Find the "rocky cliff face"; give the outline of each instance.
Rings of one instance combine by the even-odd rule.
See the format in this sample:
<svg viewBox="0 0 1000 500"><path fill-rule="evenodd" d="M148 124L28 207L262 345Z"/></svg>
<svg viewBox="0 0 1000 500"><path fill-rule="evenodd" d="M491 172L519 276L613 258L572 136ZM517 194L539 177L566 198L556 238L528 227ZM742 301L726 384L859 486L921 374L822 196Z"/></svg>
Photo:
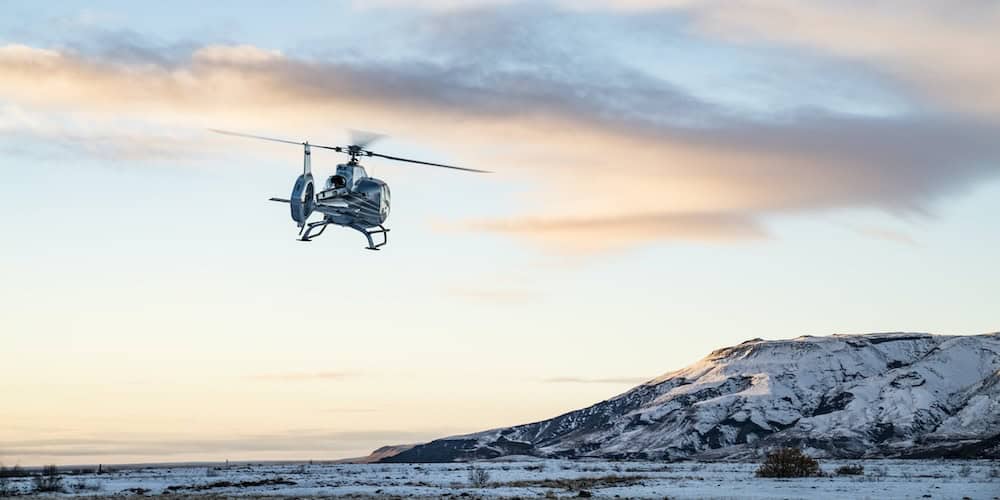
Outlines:
<svg viewBox="0 0 1000 500"><path fill-rule="evenodd" d="M433 462L496 457L506 455L664 459L731 459L752 457L769 447L781 445L803 446L817 456L856 457L891 456L971 456L1000 458L1000 333L970 336L941 336L925 334L894 333L800 338L778 341L751 340L715 351L689 367L663 375L611 399L548 420L433 441L381 459L394 462Z"/></svg>

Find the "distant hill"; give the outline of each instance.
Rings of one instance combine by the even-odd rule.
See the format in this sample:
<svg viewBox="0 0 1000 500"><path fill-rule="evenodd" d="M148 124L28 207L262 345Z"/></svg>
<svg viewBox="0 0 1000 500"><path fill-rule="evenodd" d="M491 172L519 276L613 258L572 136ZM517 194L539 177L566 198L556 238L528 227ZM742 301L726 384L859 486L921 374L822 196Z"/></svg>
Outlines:
<svg viewBox="0 0 1000 500"><path fill-rule="evenodd" d="M404 444L402 445L391 445L383 446L375 450L370 454L364 457L348 458L335 461L337 463L375 463L389 457L395 456L412 448L417 445L411 444Z"/></svg>
<svg viewBox="0 0 1000 500"><path fill-rule="evenodd" d="M376 459L385 462L436 462L494 458L506 455L651 459L735 459L756 457L771 446L802 446L815 456L850 457L943 457L956 456L1000 458L1000 333L968 336L945 336L916 333L861 334L808 337L777 341L749 340L738 345L717 350L692 365L654 379L606 401L544 421L440 439L405 449L383 449Z"/></svg>

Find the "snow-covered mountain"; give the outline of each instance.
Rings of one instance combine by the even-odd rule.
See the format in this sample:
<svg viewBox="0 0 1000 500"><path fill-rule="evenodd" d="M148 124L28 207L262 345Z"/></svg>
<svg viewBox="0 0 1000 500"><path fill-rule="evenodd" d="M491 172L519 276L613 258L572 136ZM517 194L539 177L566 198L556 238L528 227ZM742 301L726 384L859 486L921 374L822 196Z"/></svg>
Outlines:
<svg viewBox="0 0 1000 500"><path fill-rule="evenodd" d="M390 462L434 462L516 455L667 459L698 458L707 459L748 458L776 445L803 446L816 456L856 457L889 456L967 456L1000 458L1000 333L968 336L944 336L915 333L809 336L777 341L749 340L735 346L716 350L694 365L660 376L609 400L544 421L436 440L381 459Z"/></svg>

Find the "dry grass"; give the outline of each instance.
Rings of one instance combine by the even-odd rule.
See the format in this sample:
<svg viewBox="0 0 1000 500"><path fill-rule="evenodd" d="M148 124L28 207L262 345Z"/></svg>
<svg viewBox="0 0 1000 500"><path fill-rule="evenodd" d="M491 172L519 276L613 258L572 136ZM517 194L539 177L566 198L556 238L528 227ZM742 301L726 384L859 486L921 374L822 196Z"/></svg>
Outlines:
<svg viewBox="0 0 1000 500"><path fill-rule="evenodd" d="M501 483L497 483L496 486L509 487L536 487L556 489L563 489L572 491L594 489L617 486L628 486L638 484L649 478L643 476L630 476L608 475L607 476L571 478L565 479L547 479L514 481Z"/></svg>
<svg viewBox="0 0 1000 500"><path fill-rule="evenodd" d="M305 500L346 500L395 499L404 498L403 496L378 493L366 494L322 495L310 496L278 497L267 495L245 495L241 494L236 498L233 494L215 493L166 493L162 495L155 495L156 498L167 500L231 500L235 498L242 500L272 500L283 498ZM120 493L85 496L87 500L121 500L125 498L134 497L140 494L135 491L125 491ZM27 494L17 496L17 500L32 500L37 499L53 500L53 495L39 495ZM440 498L440 494L425 496L412 496L404 497L411 500L415 498ZM148 493L147 489L146 497L153 498ZM477 497L470 495L469 500ZM460 497L464 500L468 497Z"/></svg>
<svg viewBox="0 0 1000 500"><path fill-rule="evenodd" d="M280 477L253 481L234 482L226 481L220 481L208 484L196 485L174 485L166 487L164 491L171 492L182 490L200 491L219 488L241 488L278 485L281 486L292 486L298 483Z"/></svg>

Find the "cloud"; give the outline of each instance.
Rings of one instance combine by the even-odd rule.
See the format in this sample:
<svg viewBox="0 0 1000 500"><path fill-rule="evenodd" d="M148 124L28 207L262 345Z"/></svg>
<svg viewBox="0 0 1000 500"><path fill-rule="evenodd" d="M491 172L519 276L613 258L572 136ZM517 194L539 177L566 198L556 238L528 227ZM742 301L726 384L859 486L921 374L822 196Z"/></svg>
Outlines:
<svg viewBox="0 0 1000 500"><path fill-rule="evenodd" d="M122 120L97 126L90 120L83 117L51 111L32 110L19 105L0 103L0 133L4 134L5 141L0 145L0 149L9 155L33 155L37 157L44 151L46 155L57 156L62 155L70 157L82 155L116 161L130 161L150 159L173 161L203 156L209 151L204 143L192 139L195 135L189 131L168 131L156 128L138 120ZM38 148L37 144L44 144L50 147Z"/></svg>
<svg viewBox="0 0 1000 500"><path fill-rule="evenodd" d="M692 29L702 35L726 42L756 46L771 44L816 50L818 57L834 57L856 60L867 64L872 72L890 75L910 90L939 100L946 109L956 107L963 112L996 117L1000 110L1000 60L993 56L1000 24L1000 4L987 0L974 0L914 2L903 0L890 0L878 2L825 0L798 1L794 0L556 0L543 5L567 11L591 11L613 16L654 19L659 12L684 17ZM485 9L501 10L536 2L494 0L471 2L440 0L422 4L429 8L463 12L481 12ZM403 1L381 0L373 5L398 7Z"/></svg>
<svg viewBox="0 0 1000 500"><path fill-rule="evenodd" d="M337 408L326 408L321 411L332 413L374 413L380 410L371 408L360 408L341 407Z"/></svg>
<svg viewBox="0 0 1000 500"><path fill-rule="evenodd" d="M446 293L451 296L494 304L525 304L533 302L539 299L538 294L524 289L509 288L503 289L489 289L478 287L451 287L446 290Z"/></svg>
<svg viewBox="0 0 1000 500"><path fill-rule="evenodd" d="M693 20L694 27L701 33L724 41L751 44L774 43L811 49L826 55L851 59L866 63L875 71L890 75L912 91L938 100L943 110L957 109L961 112L998 118L1000 107L1000 60L994 54L1000 27L1000 3L980 0L912 2L905 0L891 0L878 2L825 0L743 0L722 2L715 0L594 0L581 3L587 8L638 12L648 16L650 11L665 11L685 14Z"/></svg>
<svg viewBox="0 0 1000 500"><path fill-rule="evenodd" d="M904 232L887 228L879 227L866 226L854 229L860 235L875 239L883 240L914 247L919 245L915 239L910 235Z"/></svg>
<svg viewBox="0 0 1000 500"><path fill-rule="evenodd" d="M540 380L546 383L561 383L584 384L624 384L635 385L640 384L649 380L649 378L637 377L620 377L598 378L574 377L553 377Z"/></svg>
<svg viewBox="0 0 1000 500"><path fill-rule="evenodd" d="M419 442L447 433L447 430L420 432L388 430L331 432L308 430L291 430L283 433L244 434L212 438L154 435L136 435L128 437L97 435L87 437L7 440L0 454L7 457L17 457L30 463L37 462L37 457L60 458L86 457L96 459L111 457L112 461L120 458L155 457L161 461L172 457L187 458L209 454L215 457L224 457L228 454L238 454L255 453L259 456L269 453L301 453L300 458L309 458L309 454L319 453L325 456L355 453L360 449L370 450L388 442L400 443Z"/></svg>
<svg viewBox="0 0 1000 500"><path fill-rule="evenodd" d="M358 374L353 372L325 371L317 372L293 372L275 373L252 375L251 378L259 380L278 382L328 381L333 381L342 380L358 376Z"/></svg>
<svg viewBox="0 0 1000 500"><path fill-rule="evenodd" d="M522 235L555 246L562 246L568 250L588 252L605 250L630 244L660 240L686 240L727 242L735 240L766 238L766 233L754 219L740 214L710 213L663 213L663 214L581 218L542 218L528 217L517 219L493 220L471 223L466 226L471 229ZM603 238L594 238L599 234Z"/></svg>
<svg viewBox="0 0 1000 500"><path fill-rule="evenodd" d="M216 127L308 137L329 132L336 122L406 137L448 153L446 160L499 171L498 182L512 182L529 193L508 211L463 225L566 248L589 249L663 241L734 241L766 238L762 222L772 216L845 208L866 208L893 212L924 211L932 203L1000 173L1000 122L987 104L980 110L967 110L961 95L891 115L862 115L812 107L760 114L723 106L684 90L661 75L629 65L623 56L592 47L608 34L572 27L599 19L552 3L534 7L514 5L441 10L415 17L407 50L390 59L377 52L384 37L375 32L370 52L297 56L250 45L170 46L165 56L131 38L103 50L80 51L12 45L0 47L0 92L8 104L29 114L15 130L40 132L24 123L46 116L49 125L66 116L87 124L88 133L115 136L125 122L137 137L161 134L186 140L185 131ZM692 16L700 33L736 44L759 40L822 48L796 25L787 38L767 33L754 8L794 9L794 4L765 0L737 5L745 15L728 17L715 2L631 3L612 30L643 21L635 9L660 9ZM853 57L885 66L906 85L921 85L902 62L912 49L886 55L829 44L821 45L835 57ZM819 26L829 9L802 13L804 26ZM721 36L720 27L738 22L744 37ZM946 28L927 37L957 37L949 17ZM176 149L204 152L210 148L208 141ZM972 48L981 37L974 35L967 43L947 46ZM946 58L943 52L929 52L927 62ZM958 67L949 82L966 78ZM829 29L848 29L836 18ZM981 81L998 83L988 70Z"/></svg>

